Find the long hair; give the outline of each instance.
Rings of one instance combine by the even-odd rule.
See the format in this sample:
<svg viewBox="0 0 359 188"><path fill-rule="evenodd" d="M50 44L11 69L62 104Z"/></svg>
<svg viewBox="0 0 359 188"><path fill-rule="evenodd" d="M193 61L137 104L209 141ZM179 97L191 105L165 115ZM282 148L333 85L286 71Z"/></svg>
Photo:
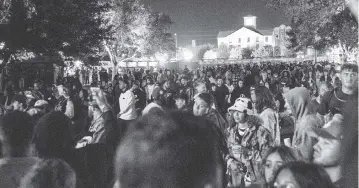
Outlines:
<svg viewBox="0 0 359 188"><path fill-rule="evenodd" d="M264 165L266 161L269 156L270 155L274 153L278 153L281 158L285 163L289 162L296 161L299 159L296 153L290 148L286 146L282 145L279 146L271 147L266 153L263 158L262 162Z"/></svg>
<svg viewBox="0 0 359 188"><path fill-rule="evenodd" d="M273 95L269 89L264 86L259 86L255 88L256 101L255 106L255 107L258 113L261 113L265 108L269 108L276 109L275 101Z"/></svg>
<svg viewBox="0 0 359 188"><path fill-rule="evenodd" d="M297 161L295 162L290 162L284 165L278 169L274 177L274 181L276 179L278 175L281 171L286 169L290 171L293 175L294 178L296 182L299 186L299 188L320 187L330 188L334 188L336 187L332 182L329 176L323 168L318 165L301 161Z"/></svg>

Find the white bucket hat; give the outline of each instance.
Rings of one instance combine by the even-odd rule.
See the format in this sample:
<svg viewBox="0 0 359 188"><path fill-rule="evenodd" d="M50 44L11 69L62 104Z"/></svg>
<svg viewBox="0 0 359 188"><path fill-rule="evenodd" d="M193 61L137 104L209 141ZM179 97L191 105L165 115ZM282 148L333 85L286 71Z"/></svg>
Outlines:
<svg viewBox="0 0 359 188"><path fill-rule="evenodd" d="M228 112L233 111L245 112L245 110L248 115L253 115L253 104L250 99L246 98L239 98L235 101L234 105L228 108Z"/></svg>

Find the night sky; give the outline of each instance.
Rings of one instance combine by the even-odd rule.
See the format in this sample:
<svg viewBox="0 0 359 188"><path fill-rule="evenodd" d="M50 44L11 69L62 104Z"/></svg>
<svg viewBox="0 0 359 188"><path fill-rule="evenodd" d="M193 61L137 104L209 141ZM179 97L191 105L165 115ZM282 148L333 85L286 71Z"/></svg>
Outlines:
<svg viewBox="0 0 359 188"><path fill-rule="evenodd" d="M249 14L257 16L257 29L270 29L283 24L288 23L282 11L274 10L265 6L263 0L142 0L145 5L150 7L153 11L165 13L169 15L174 23L171 28L171 32L178 34L178 46L185 46L190 45L192 39L196 39L197 45L208 43L217 44L216 37L219 31L232 30L241 28L243 25L243 17Z"/></svg>

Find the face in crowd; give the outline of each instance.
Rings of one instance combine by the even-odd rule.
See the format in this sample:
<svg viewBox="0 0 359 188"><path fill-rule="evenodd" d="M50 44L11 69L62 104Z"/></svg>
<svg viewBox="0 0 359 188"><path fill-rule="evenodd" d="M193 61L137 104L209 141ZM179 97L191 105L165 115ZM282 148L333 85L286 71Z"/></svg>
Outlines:
<svg viewBox="0 0 359 188"><path fill-rule="evenodd" d="M193 108L193 114L196 116L201 116L206 115L209 111L210 110L210 106L202 99L198 97L195 100L195 102Z"/></svg>
<svg viewBox="0 0 359 188"><path fill-rule="evenodd" d="M183 99L179 98L175 100L175 102L177 109L181 109L186 105L186 101Z"/></svg>
<svg viewBox="0 0 359 188"><path fill-rule="evenodd" d="M256 101L256 97L255 90L253 89L251 89L250 93L252 102L255 103Z"/></svg>
<svg viewBox="0 0 359 188"><path fill-rule="evenodd" d="M279 167L283 165L284 162L283 161L278 152L274 152L276 153L269 154L267 158L264 165L264 173L266 181L267 182L272 182L274 179L274 174L276 170L278 170Z"/></svg>
<svg viewBox="0 0 359 188"><path fill-rule="evenodd" d="M219 78L221 79L217 79L217 84L219 87L223 85L224 84L223 79Z"/></svg>
<svg viewBox="0 0 359 188"><path fill-rule="evenodd" d="M188 80L186 78L182 78L181 80L181 84L184 86L187 86Z"/></svg>
<svg viewBox="0 0 359 188"><path fill-rule="evenodd" d="M34 90L35 90L37 91L41 89L41 84L40 83L36 83L35 81L34 86Z"/></svg>
<svg viewBox="0 0 359 188"><path fill-rule="evenodd" d="M337 139L333 139L318 137L318 142L314 145L314 149L313 162L324 167L328 167L337 166L340 162L340 155L341 141Z"/></svg>
<svg viewBox="0 0 359 188"><path fill-rule="evenodd" d="M205 84L203 83L199 85L195 88L197 92L198 93L203 93L207 92L207 89Z"/></svg>
<svg viewBox="0 0 359 188"><path fill-rule="evenodd" d="M345 70L341 71L340 78L341 76L342 86L349 89L355 89L353 88L357 87L358 83L358 73L348 69L343 69Z"/></svg>
<svg viewBox="0 0 359 188"><path fill-rule="evenodd" d="M231 112L234 120L236 124L240 123L241 124L245 123L247 119L247 115L243 112L237 111L233 111Z"/></svg>
<svg viewBox="0 0 359 188"><path fill-rule="evenodd" d="M119 83L119 89L123 91L126 90L127 86L127 85L124 81L120 80Z"/></svg>
<svg viewBox="0 0 359 188"><path fill-rule="evenodd" d="M245 85L244 84L243 80L239 80L238 83L239 88L241 88Z"/></svg>

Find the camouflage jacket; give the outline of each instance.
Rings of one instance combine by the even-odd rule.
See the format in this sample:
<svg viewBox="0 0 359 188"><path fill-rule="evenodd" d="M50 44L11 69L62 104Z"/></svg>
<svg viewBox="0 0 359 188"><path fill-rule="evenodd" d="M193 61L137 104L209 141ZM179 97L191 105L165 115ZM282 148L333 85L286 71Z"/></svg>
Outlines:
<svg viewBox="0 0 359 188"><path fill-rule="evenodd" d="M250 177L251 182L257 181L263 176L260 170L262 167L262 158L270 147L274 144L272 137L268 130L263 127L260 118L256 116L252 116L249 121L249 129L246 130L242 136L239 135L237 126L229 127L226 134L229 152L230 156L227 160L228 167L230 163L235 161L240 164L244 166L242 173Z"/></svg>

